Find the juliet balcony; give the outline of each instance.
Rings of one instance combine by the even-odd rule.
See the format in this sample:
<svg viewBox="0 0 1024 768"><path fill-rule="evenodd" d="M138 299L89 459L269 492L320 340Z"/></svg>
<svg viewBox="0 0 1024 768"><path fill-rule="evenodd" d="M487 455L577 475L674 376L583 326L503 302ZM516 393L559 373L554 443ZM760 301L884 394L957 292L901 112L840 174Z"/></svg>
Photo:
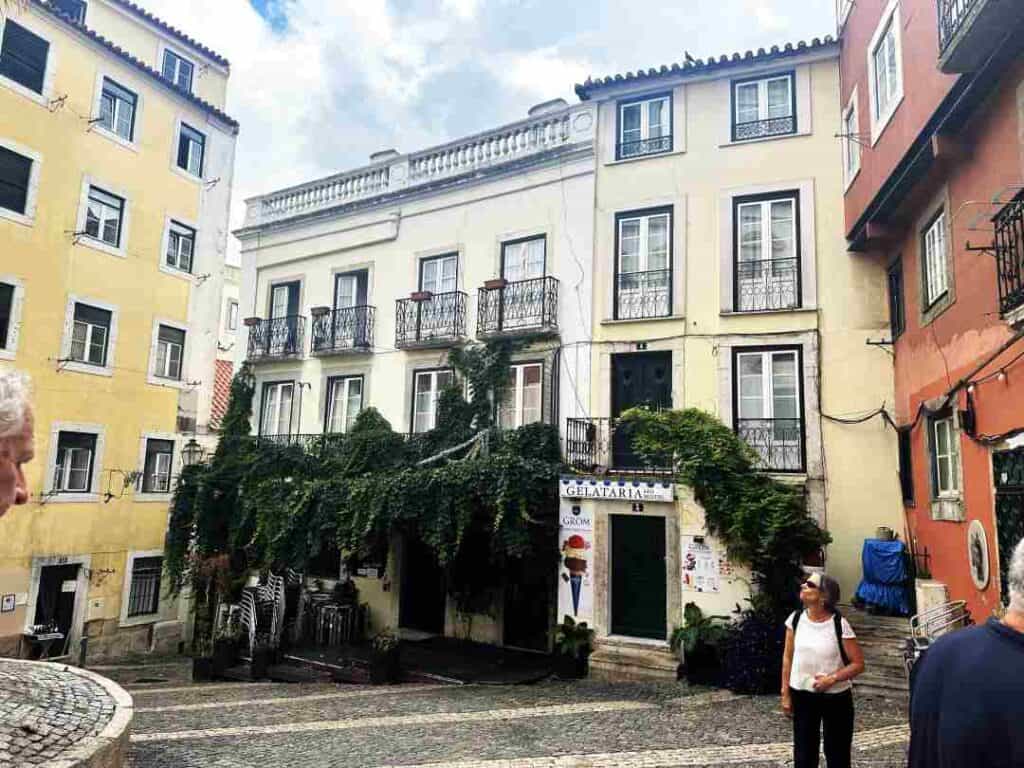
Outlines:
<svg viewBox="0 0 1024 768"><path fill-rule="evenodd" d="M994 217L995 231L995 250L1001 315L1013 324L1024 323L1024 192L1021 192Z"/></svg>
<svg viewBox="0 0 1024 768"><path fill-rule="evenodd" d="M304 350L305 316L295 315L267 319L253 317L245 319L245 324L249 327L247 354L247 359L252 362L300 357Z"/></svg>
<svg viewBox="0 0 1024 768"><path fill-rule="evenodd" d="M737 421L736 430L738 436L748 444L760 458L759 464L762 469L771 472L799 473L805 470L805 456L803 426L801 419L742 419Z"/></svg>
<svg viewBox="0 0 1024 768"><path fill-rule="evenodd" d="M616 276L615 291L615 320L632 320L671 316L671 292L672 274L670 269L620 273Z"/></svg>
<svg viewBox="0 0 1024 768"><path fill-rule="evenodd" d="M320 356L353 353L367 353L372 351L374 333L375 307L363 305L336 309L332 310L328 307L314 307L311 311L312 316L311 331L311 351L313 355Z"/></svg>
<svg viewBox="0 0 1024 768"><path fill-rule="evenodd" d="M396 300L396 334L395 347L400 348L422 348L451 346L462 341L466 335L467 293L457 291L435 294L421 291L412 294L409 298Z"/></svg>
<svg viewBox="0 0 1024 768"><path fill-rule="evenodd" d="M794 258L752 261L739 261L736 267L736 279L735 283L736 297L735 305L736 311L770 311L796 308L800 306L800 287L799 260Z"/></svg>
<svg viewBox="0 0 1024 768"><path fill-rule="evenodd" d="M939 68L943 73L952 74L976 71L980 69L1008 36L1021 33L1021 26L1024 21L1024 4L1016 0L937 0L939 33Z"/></svg>
<svg viewBox="0 0 1024 768"><path fill-rule="evenodd" d="M477 338L488 338L555 334L558 330L558 296L559 282L555 277L546 277L510 282L503 279L490 280L479 290L477 312Z"/></svg>

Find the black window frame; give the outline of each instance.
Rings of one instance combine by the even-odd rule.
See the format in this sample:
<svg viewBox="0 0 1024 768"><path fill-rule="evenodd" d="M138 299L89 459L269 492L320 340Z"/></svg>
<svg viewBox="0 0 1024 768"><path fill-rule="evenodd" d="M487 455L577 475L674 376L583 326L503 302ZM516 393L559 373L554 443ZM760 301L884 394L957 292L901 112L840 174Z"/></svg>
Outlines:
<svg viewBox="0 0 1024 768"><path fill-rule="evenodd" d="M661 206L617 212L614 221L613 286L613 320L619 320L619 274L621 221L628 219L668 214L668 288L667 311L665 315L655 315L628 319L646 320L671 317L673 313L674 283L675 276L674 265L674 226L675 222L674 205ZM648 272L655 270L644 270Z"/></svg>
<svg viewBox="0 0 1024 768"><path fill-rule="evenodd" d="M905 506L914 506L915 500L913 470L913 450L912 433L910 429L901 429L897 431L898 445L898 461L902 500Z"/></svg>
<svg viewBox="0 0 1024 768"><path fill-rule="evenodd" d="M76 301L72 308L72 315L71 334L69 338L68 359L78 364L87 365L100 368L106 368L109 362L111 339L114 321L114 311L90 304L85 301ZM83 322L92 326L103 327L105 331L103 349L103 359L101 363L96 363L88 360L89 338L85 343L84 359L78 360L71 357L71 348L74 336L74 326L75 322ZM97 313L93 319L86 316L91 313ZM82 311L80 317L80 307Z"/></svg>
<svg viewBox="0 0 1024 768"><path fill-rule="evenodd" d="M146 438L143 467L142 492L147 493L162 494L171 492L171 480L173 472L175 441L164 438ZM166 490L160 490L153 487L153 479L155 475L155 463L157 455L170 455L170 462L168 468L168 486Z"/></svg>
<svg viewBox="0 0 1024 768"><path fill-rule="evenodd" d="M674 150L674 104L673 93L671 90L630 97L615 102L616 112L615 157L617 161L669 154ZM667 137L660 137L668 139L668 148L644 152L624 157L622 153L622 113L624 108L636 104L659 100L668 98L668 112L669 120ZM640 141L652 141L649 138Z"/></svg>
<svg viewBox="0 0 1024 768"><path fill-rule="evenodd" d="M130 143L135 141L135 132L138 107L138 94L109 77L104 75L101 90L100 121L98 125L108 132L113 134ZM116 119L109 128L102 123L102 101L107 98L111 98L115 104L119 101L130 104L132 110L128 137L118 132ZM114 116L114 109L110 115Z"/></svg>
<svg viewBox="0 0 1024 768"><path fill-rule="evenodd" d="M72 430L60 430L57 435L57 447L54 468L53 484L51 489L52 493L67 494L93 493L98 435L92 432L80 432ZM59 486L56 482L56 468L64 466L61 458L62 452L71 449L88 449L90 453L85 489L67 489ZM64 486L63 471L60 486ZM75 442L83 443L80 445L68 445Z"/></svg>
<svg viewBox="0 0 1024 768"><path fill-rule="evenodd" d="M547 234L543 233L501 241L500 246L501 250L500 257L500 277L505 280L506 254L507 247L535 241L542 241L544 245L544 264L542 278L548 275L547 267L548 265L548 251Z"/></svg>
<svg viewBox="0 0 1024 768"><path fill-rule="evenodd" d="M207 135L187 123L181 121L178 135L178 143L176 159L176 167L197 178L202 178L205 171L205 155ZM199 146L200 157L198 173L194 173L188 168L190 152L188 148L191 143ZM184 149L184 165L182 165L183 151Z"/></svg>
<svg viewBox="0 0 1024 768"><path fill-rule="evenodd" d="M732 197L732 215L733 219L732 244L732 295L733 311L747 313L789 311L803 309L803 270L801 197L799 188L761 194ZM740 288L739 271L741 240L739 207L746 204L770 202L784 200L794 200L794 249L796 261L796 289L797 303L795 307L776 308L761 310L740 310Z"/></svg>
<svg viewBox="0 0 1024 768"><path fill-rule="evenodd" d="M23 182L13 174L7 178L0 177L0 190L5 190L0 198L0 208L22 216L27 214L29 206L29 195L31 187L34 162L33 158L21 154L7 147L0 146L0 171L22 172L24 176ZM7 206L4 201L11 202L20 201L20 208Z"/></svg>
<svg viewBox="0 0 1024 768"><path fill-rule="evenodd" d="M176 87L192 94L194 83L196 64L191 60L179 54L175 51L169 48L164 48L160 71L162 77L170 82ZM182 70L181 64L188 65L188 81L187 85L180 84L177 77L171 78L166 75L167 63L169 58L176 62L175 66L175 70L179 72Z"/></svg>
<svg viewBox="0 0 1024 768"><path fill-rule="evenodd" d="M13 284L2 281L0 281L0 350L7 350L10 340L14 316L14 305L17 286Z"/></svg>
<svg viewBox="0 0 1024 768"><path fill-rule="evenodd" d="M126 610L126 618L130 619L147 616L154 616L159 614L162 573L164 562L163 556L148 556L133 558L129 584L128 603ZM136 596L137 577L141 575L150 578L153 582L148 593L149 603ZM138 610L137 605L141 603L147 610ZM143 570L142 574L136 573ZM152 578L154 573L156 579Z"/></svg>
<svg viewBox="0 0 1024 768"><path fill-rule="evenodd" d="M0 40L0 76L42 96L45 89L49 60L50 43L30 29L13 21L8 13L3 25L3 34ZM26 50L25 44L34 45L37 50ZM22 45L22 49L16 49L17 45Z"/></svg>
<svg viewBox="0 0 1024 768"><path fill-rule="evenodd" d="M418 268L418 278L417 282L418 290L423 291L423 280L424 268L427 263L452 258L454 258L456 267L455 274L455 287L452 292L458 292L460 266L459 265L459 251L452 251L419 259Z"/></svg>
<svg viewBox="0 0 1024 768"><path fill-rule="evenodd" d="M238 328L239 304L238 300L233 299L229 299L227 309L226 326L226 330L231 331L236 331Z"/></svg>
<svg viewBox="0 0 1024 768"><path fill-rule="evenodd" d="M83 0L50 0L52 7L59 13L66 16L78 24L84 24L86 19L87 7L87 3Z"/></svg>
<svg viewBox="0 0 1024 768"><path fill-rule="evenodd" d="M730 80L730 138L732 142L741 142L765 140L797 134L799 129L797 92L796 94L796 69L789 69L760 75ZM793 125L792 130L745 139L738 138L737 127L749 123L737 123L737 92L738 86L781 78L785 76L790 79L790 96ZM764 122L760 120L751 122Z"/></svg>
<svg viewBox="0 0 1024 768"><path fill-rule="evenodd" d="M334 400L334 386L336 382L356 379L360 380L360 414L365 408L365 388L366 378L364 374L340 374L327 377L326 382L326 395L324 399L325 405L323 417L323 434L345 434L345 432L332 432L330 429L330 419L331 411Z"/></svg>
<svg viewBox="0 0 1024 768"><path fill-rule="evenodd" d="M895 342L906 331L906 316L905 287L902 257L898 257L889 267L887 271L887 287L889 306L891 341Z"/></svg>

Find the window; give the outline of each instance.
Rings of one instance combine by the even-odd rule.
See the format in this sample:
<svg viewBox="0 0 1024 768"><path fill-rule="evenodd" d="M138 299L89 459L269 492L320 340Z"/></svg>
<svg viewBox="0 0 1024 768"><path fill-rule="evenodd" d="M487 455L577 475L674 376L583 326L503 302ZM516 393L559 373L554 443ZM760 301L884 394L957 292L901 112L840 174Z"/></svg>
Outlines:
<svg viewBox="0 0 1024 768"><path fill-rule="evenodd" d="M51 4L54 8L68 17L77 23L84 24L86 13L86 3L81 0L51 0Z"/></svg>
<svg viewBox="0 0 1024 768"><path fill-rule="evenodd" d="M238 324L239 302L234 300L228 302L227 319L227 330L232 331L237 330Z"/></svg>
<svg viewBox="0 0 1024 768"><path fill-rule="evenodd" d="M127 141L133 141L137 100L136 94L124 88L108 78L104 78L101 95L99 125Z"/></svg>
<svg viewBox="0 0 1024 768"><path fill-rule="evenodd" d="M159 608L162 566L162 557L137 557L133 560L131 578L126 616L130 618L141 616L156 614Z"/></svg>
<svg viewBox="0 0 1024 768"><path fill-rule="evenodd" d="M959 434L954 423L954 413L948 412L930 420L931 434L933 490L936 498L955 497L960 496L960 459Z"/></svg>
<svg viewBox="0 0 1024 768"><path fill-rule="evenodd" d="M779 196L736 199L734 217L736 229L734 236L736 258L734 308L738 311L759 311L798 308L801 304L801 290L799 250L799 195L794 191Z"/></svg>
<svg viewBox="0 0 1024 768"><path fill-rule="evenodd" d="M857 93L855 90L849 105L843 116L843 128L842 126L845 176L847 184L851 182L860 170L861 158L861 147L859 133L859 125L857 107Z"/></svg>
<svg viewBox="0 0 1024 768"><path fill-rule="evenodd" d="M162 72L163 76L182 89L191 92L194 68L193 64L170 50L165 50L163 59Z"/></svg>
<svg viewBox="0 0 1024 768"><path fill-rule="evenodd" d="M173 460L174 442L170 440L160 439L146 439L146 445L142 489L143 493L169 493Z"/></svg>
<svg viewBox="0 0 1024 768"><path fill-rule="evenodd" d="M618 214L617 223L616 299L615 305L616 319L633 319L671 315L671 245L672 209L659 209L645 212Z"/></svg>
<svg viewBox="0 0 1024 768"><path fill-rule="evenodd" d="M52 491L71 493L73 492L86 493L91 491L92 484L93 464L96 447L97 435L90 433L59 431L56 460Z"/></svg>
<svg viewBox="0 0 1024 768"><path fill-rule="evenodd" d="M898 455L901 490L904 503L909 504L914 504L914 487L912 469L912 448L911 433L909 429L898 430Z"/></svg>
<svg viewBox="0 0 1024 768"><path fill-rule="evenodd" d="M346 433L350 431L362 408L363 390L363 376L358 376L332 378L328 380L327 431L333 433Z"/></svg>
<svg viewBox="0 0 1024 768"><path fill-rule="evenodd" d="M183 354L185 342L185 331L174 327L160 325L158 329L155 369L154 373L157 377L177 380L181 380Z"/></svg>
<svg viewBox="0 0 1024 768"><path fill-rule="evenodd" d="M33 160L0 146L0 207L7 209L19 214L25 214L27 209L29 187Z"/></svg>
<svg viewBox="0 0 1024 768"><path fill-rule="evenodd" d="M946 231L946 214L942 209L925 230L922 236L922 242L925 308L929 308L947 293L949 288L947 266L948 253Z"/></svg>
<svg viewBox="0 0 1024 768"><path fill-rule="evenodd" d="M781 471L798 471L803 469L803 437L800 377L801 366L799 350L794 349L737 351L735 362L736 425L738 434L759 454L766 468Z"/></svg>
<svg viewBox="0 0 1024 768"><path fill-rule="evenodd" d="M894 342L905 331L905 313L902 260L898 260L888 269L888 286L890 317L891 337Z"/></svg>
<svg viewBox="0 0 1024 768"><path fill-rule="evenodd" d="M502 243L502 277L511 283L544 277L546 270L546 237L542 236L532 238Z"/></svg>
<svg viewBox="0 0 1024 768"><path fill-rule="evenodd" d="M3 27L3 38L0 47L0 75L13 81L38 94L42 94L46 71L49 43L43 39L11 20L9 14Z"/></svg>
<svg viewBox="0 0 1024 768"><path fill-rule="evenodd" d="M177 158L177 166L195 176L202 178L205 147L205 136L194 128L182 123L180 128Z"/></svg>
<svg viewBox="0 0 1024 768"><path fill-rule="evenodd" d="M7 283L0 282L0 350L4 350L8 349L9 341L11 334L11 325L13 312L14 296L15 286Z"/></svg>
<svg viewBox="0 0 1024 768"><path fill-rule="evenodd" d="M894 11L889 18L882 32L871 50L871 60L873 100L873 116L877 124L885 123L895 108L902 94L902 76L899 58L898 20Z"/></svg>
<svg viewBox="0 0 1024 768"><path fill-rule="evenodd" d="M294 388L294 382L265 383L263 389L262 409L260 434L269 436L278 435L288 435L291 431L291 417Z"/></svg>
<svg viewBox="0 0 1024 768"><path fill-rule="evenodd" d="M85 230L86 235L116 248L120 246L124 209L124 200L91 185L88 194Z"/></svg>
<svg viewBox="0 0 1024 768"><path fill-rule="evenodd" d="M167 251L165 257L167 266L187 273L192 271L194 249L195 245L196 230L171 220L169 227L167 246Z"/></svg>
<svg viewBox="0 0 1024 768"><path fill-rule="evenodd" d="M413 433L421 433L429 431L436 427L437 411L437 406L440 393L454 382L454 373L450 368L430 371L418 371L414 373L413 422Z"/></svg>
<svg viewBox="0 0 1024 768"><path fill-rule="evenodd" d="M76 302L74 306L73 323L69 356L70 360L100 367L106 367L110 333L112 322L112 312L85 304Z"/></svg>
<svg viewBox="0 0 1024 768"><path fill-rule="evenodd" d="M643 99L619 103L619 131L616 158L623 159L670 151L672 147L672 121L671 117L672 103L670 95L660 95Z"/></svg>
<svg viewBox="0 0 1024 768"><path fill-rule="evenodd" d="M543 364L539 363L516 364L510 367L509 381L504 402L499 405L498 422L503 429L513 429L542 420L542 382Z"/></svg>
<svg viewBox="0 0 1024 768"><path fill-rule="evenodd" d="M733 82L733 119L732 140L739 141L795 133L797 128L794 80L793 72L751 80Z"/></svg>
<svg viewBox="0 0 1024 768"><path fill-rule="evenodd" d="M434 294L440 294L453 292L457 290L457 254L448 254L420 260L420 290Z"/></svg>

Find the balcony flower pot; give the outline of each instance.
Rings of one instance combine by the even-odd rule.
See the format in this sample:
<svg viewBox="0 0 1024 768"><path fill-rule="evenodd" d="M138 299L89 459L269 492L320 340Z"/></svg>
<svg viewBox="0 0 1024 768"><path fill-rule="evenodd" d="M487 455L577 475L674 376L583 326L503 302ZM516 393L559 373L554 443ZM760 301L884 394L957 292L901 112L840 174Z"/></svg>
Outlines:
<svg viewBox="0 0 1024 768"><path fill-rule="evenodd" d="M391 629L386 628L373 638L371 645L372 649L370 664L370 682L375 685L380 685L398 682L401 671L399 638Z"/></svg>
<svg viewBox="0 0 1024 768"><path fill-rule="evenodd" d="M562 679L583 679L589 674L589 657L592 651L595 634L588 626L586 622L576 622L571 616L566 615L557 630L555 640L555 674Z"/></svg>
<svg viewBox="0 0 1024 768"><path fill-rule="evenodd" d="M426 301L431 299L433 295L431 291L415 291L410 294L410 299L414 301Z"/></svg>
<svg viewBox="0 0 1024 768"><path fill-rule="evenodd" d="M509 282L503 278L496 278L485 281L484 288L488 290L497 290L505 288Z"/></svg>
<svg viewBox="0 0 1024 768"><path fill-rule="evenodd" d="M253 327L259 325L261 322L261 318L257 317L248 317L243 320L243 324L248 327Z"/></svg>
<svg viewBox="0 0 1024 768"><path fill-rule="evenodd" d="M326 306L318 306L310 308L311 315L315 318L327 315L331 312L331 308Z"/></svg>

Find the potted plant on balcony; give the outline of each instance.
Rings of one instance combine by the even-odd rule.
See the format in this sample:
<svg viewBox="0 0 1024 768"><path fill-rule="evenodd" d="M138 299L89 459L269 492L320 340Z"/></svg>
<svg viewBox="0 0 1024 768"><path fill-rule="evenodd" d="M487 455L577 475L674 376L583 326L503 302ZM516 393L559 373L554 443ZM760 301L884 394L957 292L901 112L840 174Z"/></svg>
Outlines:
<svg viewBox="0 0 1024 768"><path fill-rule="evenodd" d="M394 631L386 627L371 640L371 651L370 680L372 684L379 685L397 682L400 675L400 651L399 638Z"/></svg>
<svg viewBox="0 0 1024 768"><path fill-rule="evenodd" d="M589 657L592 651L595 632L587 626L587 622L577 622L567 614L558 628L555 639L555 670L558 677L564 679L581 679L586 677L589 671Z"/></svg>
<svg viewBox="0 0 1024 768"><path fill-rule="evenodd" d="M684 606L684 626L675 628L670 639L670 646L674 652L679 653L687 680L692 684L717 686L721 685L722 675L721 650L728 631L727 616L704 616L700 608L691 601Z"/></svg>
<svg viewBox="0 0 1024 768"><path fill-rule="evenodd" d="M410 294L410 299L418 302L430 300L433 296L432 292L428 291L421 290L417 290Z"/></svg>

